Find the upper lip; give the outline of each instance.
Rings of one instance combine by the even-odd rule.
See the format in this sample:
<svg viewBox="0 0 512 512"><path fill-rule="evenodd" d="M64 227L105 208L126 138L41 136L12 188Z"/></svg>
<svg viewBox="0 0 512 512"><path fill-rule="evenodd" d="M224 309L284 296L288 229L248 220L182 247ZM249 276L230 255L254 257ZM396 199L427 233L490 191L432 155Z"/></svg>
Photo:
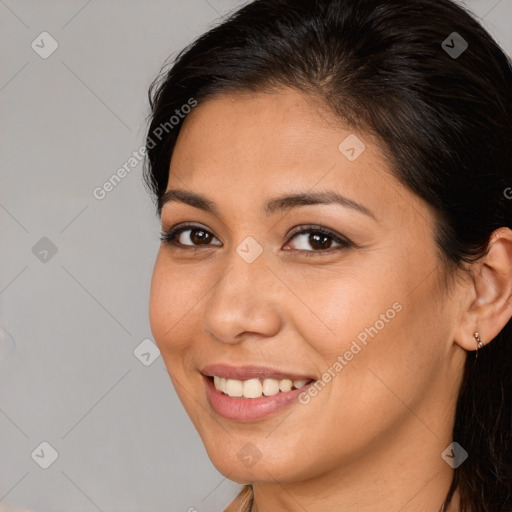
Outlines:
<svg viewBox="0 0 512 512"><path fill-rule="evenodd" d="M314 377L307 375L294 373L279 369L259 366L246 365L240 366L241 365L235 366L227 364L211 364L202 368L201 373L206 376L212 377L214 376L237 380L247 380L255 378L262 378L260 379L270 378L278 380L288 379L293 380L315 380Z"/></svg>

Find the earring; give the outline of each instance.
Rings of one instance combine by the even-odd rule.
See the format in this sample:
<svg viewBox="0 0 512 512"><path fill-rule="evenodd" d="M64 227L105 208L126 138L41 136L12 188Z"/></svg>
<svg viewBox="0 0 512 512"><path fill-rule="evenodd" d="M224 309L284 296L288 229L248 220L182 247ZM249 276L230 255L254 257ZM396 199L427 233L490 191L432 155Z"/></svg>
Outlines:
<svg viewBox="0 0 512 512"><path fill-rule="evenodd" d="M477 358L478 354L478 350L484 347L484 345L480 338L479 333L475 331L474 336L477 344L476 355L475 353L475 358Z"/></svg>

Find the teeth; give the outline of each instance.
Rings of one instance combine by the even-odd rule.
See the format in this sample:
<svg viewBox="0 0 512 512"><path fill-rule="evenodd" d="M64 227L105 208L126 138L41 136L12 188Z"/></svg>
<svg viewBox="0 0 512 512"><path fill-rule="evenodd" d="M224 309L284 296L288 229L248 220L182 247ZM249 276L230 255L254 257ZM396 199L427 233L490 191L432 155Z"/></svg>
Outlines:
<svg viewBox="0 0 512 512"><path fill-rule="evenodd" d="M279 386L279 381L275 379L264 379L263 386L263 393L265 396L269 396L277 394L280 391Z"/></svg>
<svg viewBox="0 0 512 512"><path fill-rule="evenodd" d="M288 392L294 388L299 389L306 385L307 380L296 380L286 379L280 380L267 378L262 381L257 378L250 379L245 381L222 378L214 375L214 385L216 389L232 397L257 398L264 396L269 396L274 395L280 392Z"/></svg>
<svg viewBox="0 0 512 512"><path fill-rule="evenodd" d="M255 378L256 379L251 379L243 382L243 396L247 398L254 398L261 397L262 393L262 385L259 379Z"/></svg>
<svg viewBox="0 0 512 512"><path fill-rule="evenodd" d="M243 382L238 380L227 379L226 382L225 389L225 393L231 397L241 397L243 394Z"/></svg>
<svg viewBox="0 0 512 512"><path fill-rule="evenodd" d="M226 380L227 379L216 376L214 376L214 384L216 389L226 393Z"/></svg>
<svg viewBox="0 0 512 512"><path fill-rule="evenodd" d="M288 379L284 379L279 382L279 387L280 391L285 392L286 392L290 391L293 385L293 384L292 380Z"/></svg>

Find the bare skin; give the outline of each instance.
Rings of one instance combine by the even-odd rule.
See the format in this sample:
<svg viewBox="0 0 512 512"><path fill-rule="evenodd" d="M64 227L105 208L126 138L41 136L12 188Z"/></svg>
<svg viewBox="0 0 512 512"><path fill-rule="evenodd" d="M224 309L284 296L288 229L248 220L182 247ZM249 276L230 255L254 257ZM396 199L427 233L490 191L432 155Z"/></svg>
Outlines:
<svg viewBox="0 0 512 512"><path fill-rule="evenodd" d="M469 272L460 270L449 288L434 240L434 216L429 206L399 183L375 140L365 133L355 133L367 148L352 162L337 147L353 131L321 109L319 104L293 90L282 89L271 94L223 95L199 105L185 120L171 163L168 189L193 191L216 203L219 215L179 202L168 202L161 213L164 231L186 221L211 234L208 241L199 243L193 226L176 237L183 249L163 242L156 261L151 288L150 317L153 333L177 392L217 469L232 481L254 484L255 501L252 511L439 512L454 472L440 455L451 442L455 408L467 351L477 348L473 334L477 330L485 343L493 339L511 317L512 231L498 229L490 253ZM366 329L383 323L377 334L370 338L325 387L306 404L296 403L255 422L237 422L218 415L207 400L201 368L210 363L268 365L320 378ZM334 191L364 206L371 214L337 204L306 205L266 216L262 208L267 199L296 192ZM350 241L349 246L328 238L323 254L309 234L288 235L294 227L321 226ZM241 258L235 249L250 235L264 250L251 264ZM249 468L236 454L249 442L261 453L261 459ZM402 307L392 316L387 313L396 303ZM457 511L457 498L448 510Z"/></svg>

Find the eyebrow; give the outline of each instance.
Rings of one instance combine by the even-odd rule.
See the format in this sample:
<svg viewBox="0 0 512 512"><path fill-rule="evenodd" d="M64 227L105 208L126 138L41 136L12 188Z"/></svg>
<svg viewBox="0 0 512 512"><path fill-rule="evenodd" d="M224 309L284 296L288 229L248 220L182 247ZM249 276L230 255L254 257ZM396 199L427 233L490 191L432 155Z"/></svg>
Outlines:
<svg viewBox="0 0 512 512"><path fill-rule="evenodd" d="M334 191L321 191L319 192L307 192L281 196L269 199L265 204L263 210L267 217L280 212L307 205L332 204L337 204L357 211L373 218L377 220L374 214L365 206ZM159 209L160 213L165 204L172 202L180 202L191 206L214 214L220 217L220 212L216 203L199 194L189 191L176 189L166 191L159 202Z"/></svg>

